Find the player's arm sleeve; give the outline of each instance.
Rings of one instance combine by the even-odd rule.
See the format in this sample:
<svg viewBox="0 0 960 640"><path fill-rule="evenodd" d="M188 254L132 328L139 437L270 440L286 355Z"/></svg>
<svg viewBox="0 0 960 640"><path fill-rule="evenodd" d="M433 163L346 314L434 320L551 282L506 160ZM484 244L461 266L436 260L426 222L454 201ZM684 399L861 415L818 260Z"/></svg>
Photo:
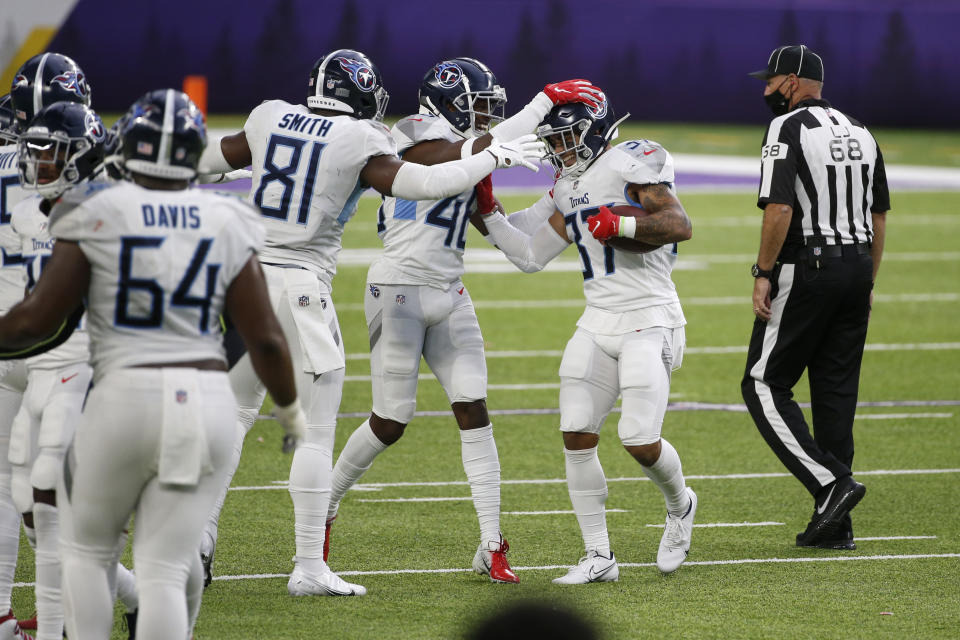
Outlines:
<svg viewBox="0 0 960 640"><path fill-rule="evenodd" d="M496 160L491 153L479 153L464 159L428 166L404 162L396 174L390 191L393 196L407 200L436 200L456 195L471 188L496 168Z"/></svg>
<svg viewBox="0 0 960 640"><path fill-rule="evenodd" d="M542 270L548 262L561 253L570 243L568 239L560 236L547 219L530 235L514 227L500 212L484 217L484 222L488 231L487 240L501 250L516 267L527 274Z"/></svg>
<svg viewBox="0 0 960 640"><path fill-rule="evenodd" d="M548 96L541 91L520 111L491 129L491 134L495 141L507 141L532 132L546 116L554 105Z"/></svg>
<svg viewBox="0 0 960 640"><path fill-rule="evenodd" d="M768 127L761 153L761 180L757 205L761 210L771 203L784 204L793 207L795 203L795 185L798 159L802 153L799 142L800 138L799 119L777 118Z"/></svg>
<svg viewBox="0 0 960 640"><path fill-rule="evenodd" d="M878 213L887 212L890 208L890 199L885 170L885 166L881 151L878 145L876 163L873 175L871 213Z"/></svg>
<svg viewBox="0 0 960 640"><path fill-rule="evenodd" d="M507 219L513 227L531 236L535 230L546 220L552 215L555 209L552 197L548 193L530 207L511 213Z"/></svg>

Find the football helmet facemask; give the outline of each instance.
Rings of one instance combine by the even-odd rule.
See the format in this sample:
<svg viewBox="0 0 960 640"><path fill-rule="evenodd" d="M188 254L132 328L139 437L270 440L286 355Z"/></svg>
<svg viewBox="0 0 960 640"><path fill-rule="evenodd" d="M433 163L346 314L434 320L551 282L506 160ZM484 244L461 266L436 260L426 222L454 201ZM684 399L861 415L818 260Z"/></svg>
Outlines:
<svg viewBox="0 0 960 640"><path fill-rule="evenodd" d="M106 130L99 116L88 106L71 102L59 102L41 109L20 136L18 143L18 165L21 184L24 188L38 191L45 199L55 199L71 187L96 174L103 160Z"/></svg>
<svg viewBox="0 0 960 640"><path fill-rule="evenodd" d="M206 129L203 114L186 94L172 89L162 89L149 92L132 105L124 117L125 121L120 132L120 151L125 171L168 180L192 180L196 175L196 168L206 144Z"/></svg>
<svg viewBox="0 0 960 640"><path fill-rule="evenodd" d="M19 68L14 77L10 92L15 119L19 130L24 130L36 114L43 108L56 102L67 101L89 106L91 102L91 90L85 75L78 65L70 58L61 54L48 52L32 57Z"/></svg>
<svg viewBox="0 0 960 640"><path fill-rule="evenodd" d="M350 114L359 119L383 120L389 96L383 86L382 77L376 65L364 54L358 51L346 49L340 49L324 56L316 62L311 72L308 85L307 106L313 109L326 109Z"/></svg>
<svg viewBox="0 0 960 640"><path fill-rule="evenodd" d="M629 113L617 119L608 100L604 95L600 106L595 108L583 103L562 104L554 106L538 127L536 133L546 146L545 158L555 167L557 178L580 175L604 152L609 142L618 136L617 126L629 117Z"/></svg>
<svg viewBox="0 0 960 640"><path fill-rule="evenodd" d="M419 100L422 110L445 119L457 133L466 138L482 136L488 132L490 126L504 120L504 109L507 99L505 89L499 85L493 72L484 64L473 58L459 57L441 62L432 68L424 77L419 90Z"/></svg>

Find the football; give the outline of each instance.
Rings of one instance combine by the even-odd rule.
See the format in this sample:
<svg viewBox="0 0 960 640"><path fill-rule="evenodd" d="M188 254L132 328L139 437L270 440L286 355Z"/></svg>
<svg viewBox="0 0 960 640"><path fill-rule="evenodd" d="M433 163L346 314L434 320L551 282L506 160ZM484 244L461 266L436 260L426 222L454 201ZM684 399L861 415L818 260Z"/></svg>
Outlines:
<svg viewBox="0 0 960 640"><path fill-rule="evenodd" d="M607 240L606 244L613 247L618 250L634 253L646 253L658 249L662 245L656 245L647 243L630 238L620 237L614 237ZM609 208L614 215L623 216L644 217L649 215L647 211L641 207L637 207L629 205L620 205Z"/></svg>

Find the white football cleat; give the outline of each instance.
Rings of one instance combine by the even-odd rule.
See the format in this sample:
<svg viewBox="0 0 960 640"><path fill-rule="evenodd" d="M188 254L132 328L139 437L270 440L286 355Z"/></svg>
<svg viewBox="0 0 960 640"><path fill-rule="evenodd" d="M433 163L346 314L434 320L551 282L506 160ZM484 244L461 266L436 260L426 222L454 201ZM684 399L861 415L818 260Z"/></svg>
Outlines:
<svg viewBox="0 0 960 640"><path fill-rule="evenodd" d="M663 573L671 573L677 570L687 558L691 543L693 524L698 502L697 495L687 486L686 491L690 499L690 504L683 516L675 516L667 514L664 531L657 554L657 567Z"/></svg>
<svg viewBox="0 0 960 640"><path fill-rule="evenodd" d="M578 564L570 568L566 575L552 580L553 584L585 584L597 582L616 582L619 578L619 569L612 550L608 558L595 550L590 550L585 557L581 558Z"/></svg>
<svg viewBox="0 0 960 640"><path fill-rule="evenodd" d="M299 565L294 568L288 582L288 593L293 596L313 595L326 596L361 596L366 594L366 588L360 585L349 583L343 580L329 569L319 574L309 576Z"/></svg>

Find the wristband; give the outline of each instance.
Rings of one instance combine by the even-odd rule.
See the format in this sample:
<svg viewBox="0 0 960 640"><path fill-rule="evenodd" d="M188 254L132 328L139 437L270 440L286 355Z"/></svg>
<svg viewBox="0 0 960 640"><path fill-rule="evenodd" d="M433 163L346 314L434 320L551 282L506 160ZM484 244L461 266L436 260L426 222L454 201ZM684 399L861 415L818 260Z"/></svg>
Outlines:
<svg viewBox="0 0 960 640"><path fill-rule="evenodd" d="M624 237L634 239L637 225L636 218L632 216L620 216L620 221L618 234L620 237Z"/></svg>

